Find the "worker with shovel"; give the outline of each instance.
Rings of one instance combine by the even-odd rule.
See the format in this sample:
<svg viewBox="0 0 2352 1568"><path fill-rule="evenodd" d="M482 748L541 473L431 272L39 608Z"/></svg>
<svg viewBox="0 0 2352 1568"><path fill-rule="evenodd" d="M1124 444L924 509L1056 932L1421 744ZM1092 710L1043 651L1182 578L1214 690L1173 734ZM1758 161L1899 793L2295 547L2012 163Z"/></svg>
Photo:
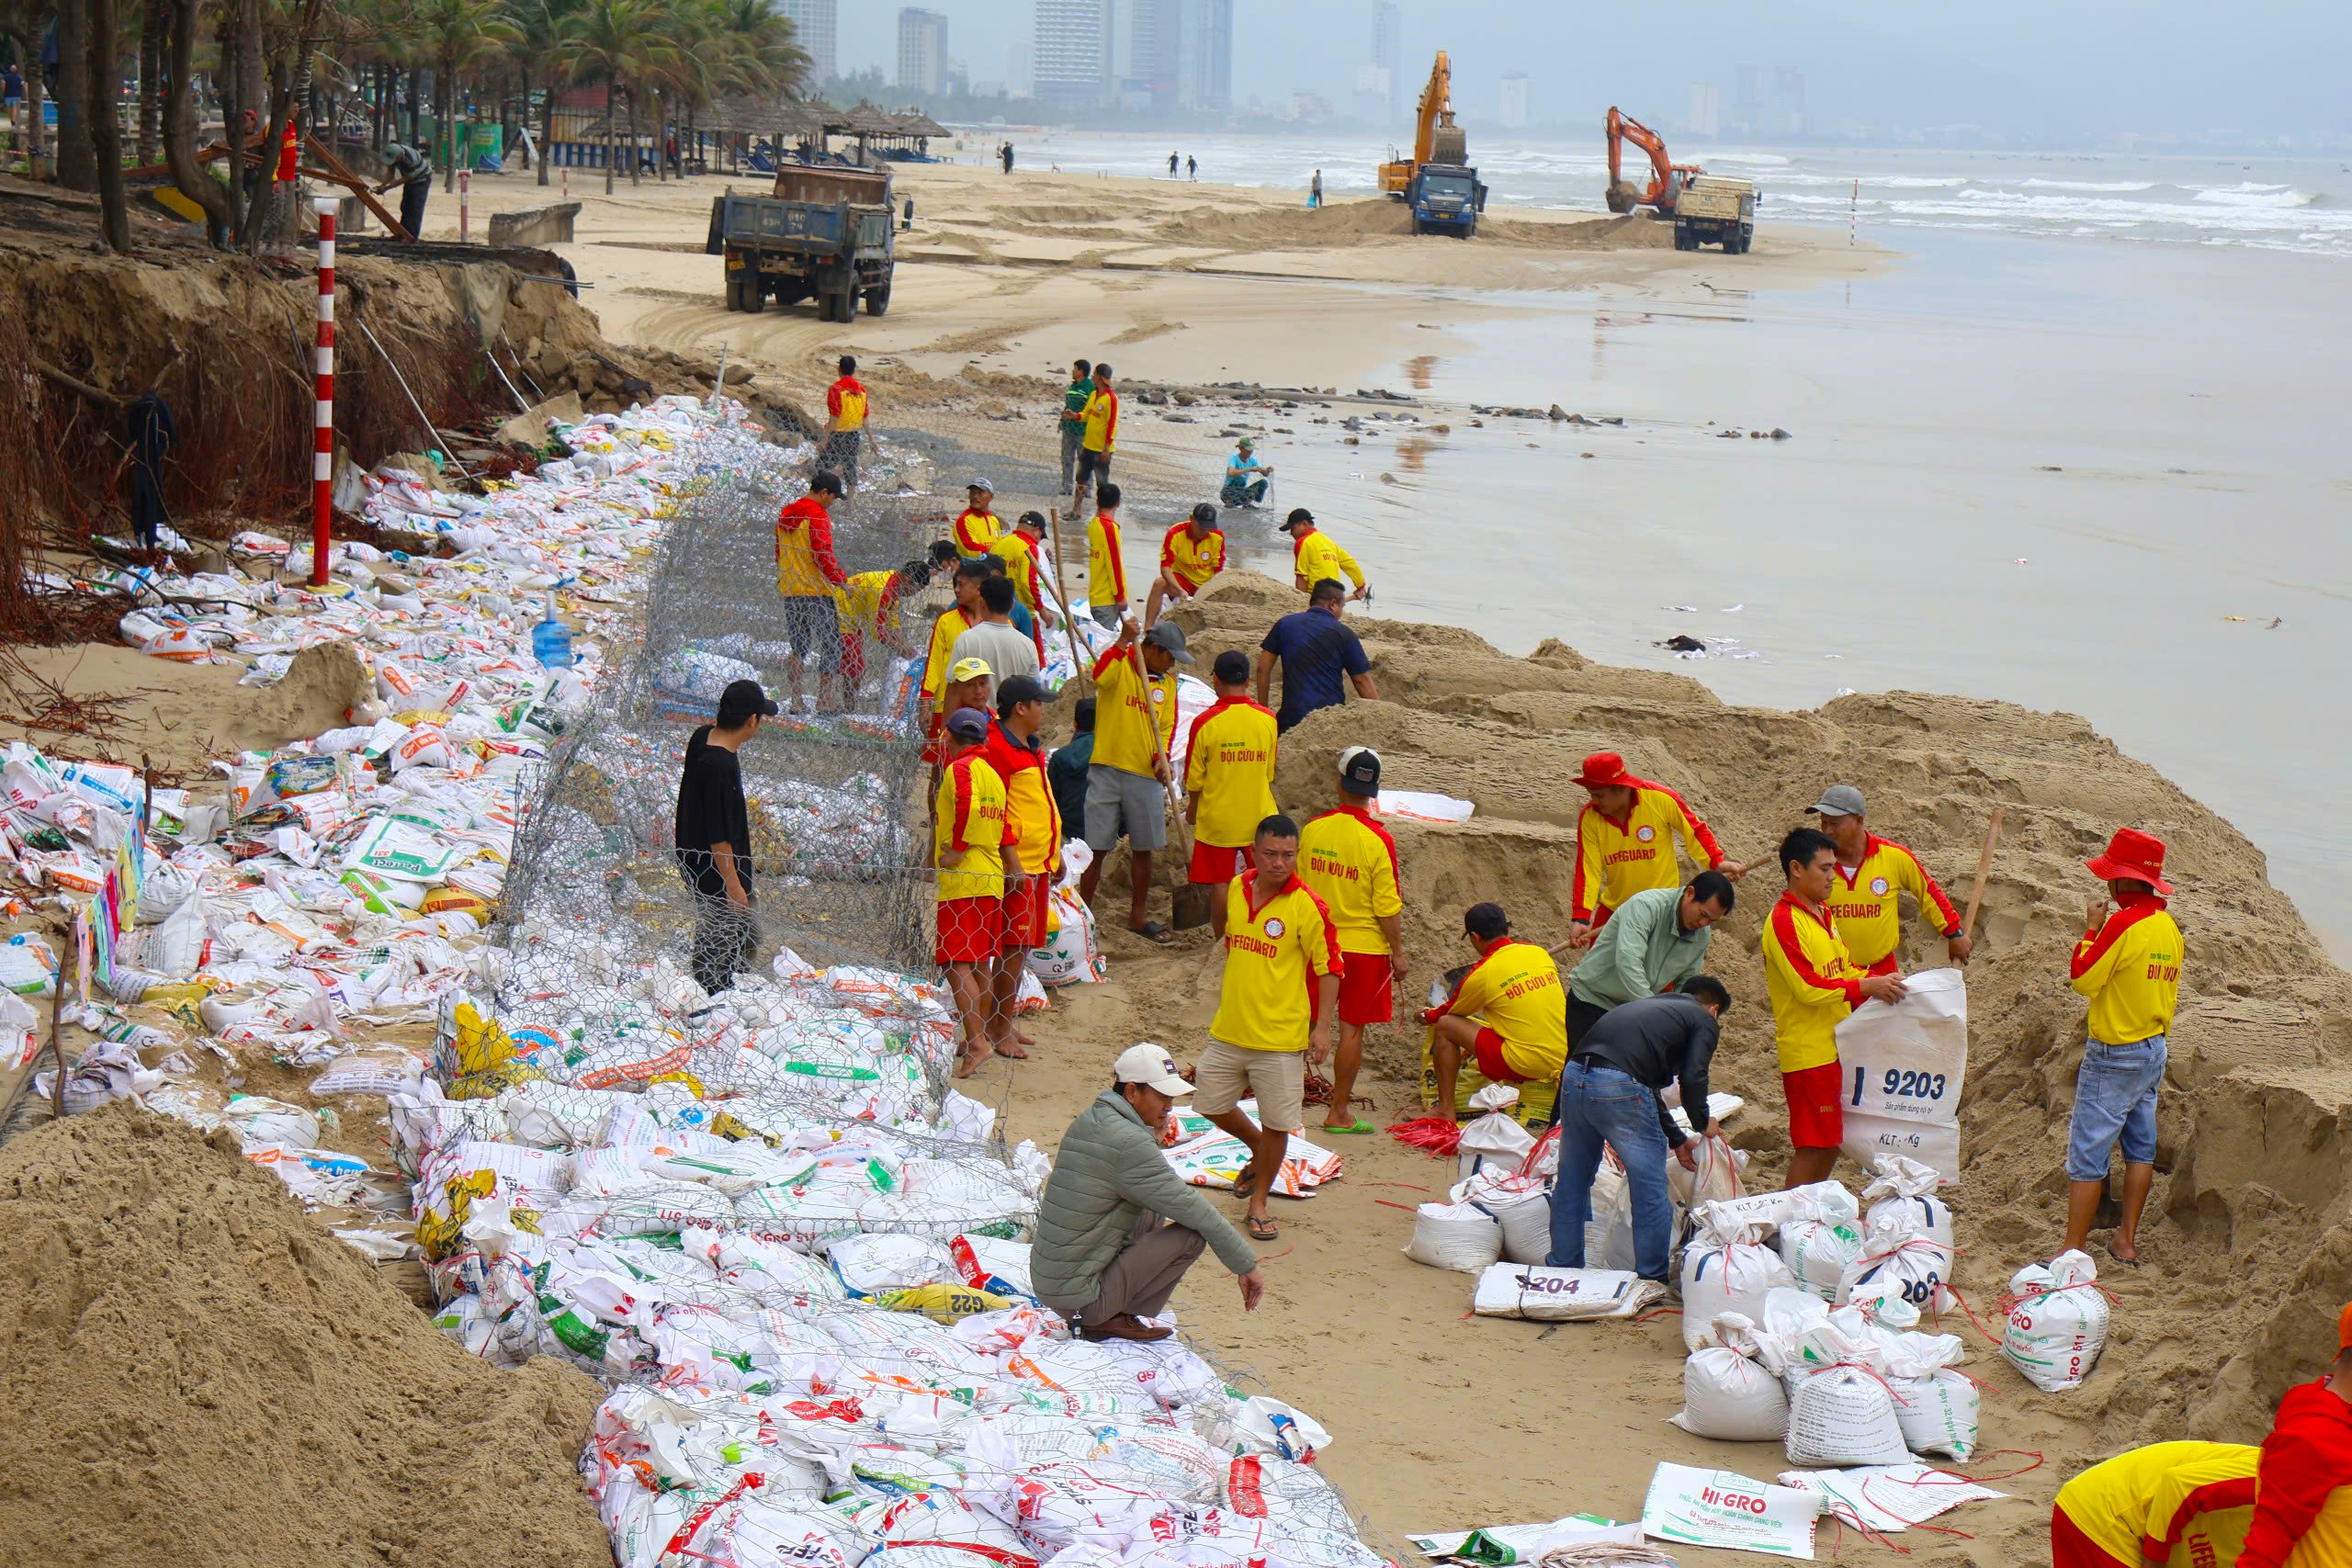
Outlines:
<svg viewBox="0 0 2352 1568"><path fill-rule="evenodd" d="M1165 620L1144 634L1132 615L1123 619L1120 637L1097 661L1091 672L1097 686L1096 741L1089 768L1084 837L1095 858L1081 876L1080 893L1091 905L1106 858L1124 837L1130 847L1131 903L1127 929L1159 944L1171 940L1167 924L1146 918L1154 852L1166 844L1168 789L1174 776L1168 751L1177 716L1176 664L1192 662L1182 628Z"/></svg>

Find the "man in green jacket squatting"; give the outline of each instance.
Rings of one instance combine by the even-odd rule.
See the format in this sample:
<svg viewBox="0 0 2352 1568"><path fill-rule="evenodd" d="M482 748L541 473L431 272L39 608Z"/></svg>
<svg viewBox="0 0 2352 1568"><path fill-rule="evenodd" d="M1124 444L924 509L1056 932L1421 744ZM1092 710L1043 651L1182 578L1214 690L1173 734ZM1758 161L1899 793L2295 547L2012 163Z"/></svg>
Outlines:
<svg viewBox="0 0 2352 1568"><path fill-rule="evenodd" d="M1179 1179L1162 1156L1157 1136L1175 1101L1193 1093L1164 1049L1139 1043L1121 1055L1114 1065L1114 1082L1072 1122L1061 1141L1040 1205L1031 1259L1031 1280L1041 1302L1069 1321L1081 1339L1149 1342L1166 1338L1172 1331L1144 1321L1159 1314L1186 1270L1208 1245L1238 1280L1245 1310L1255 1311L1264 1289L1256 1255L1246 1238L1194 1189Z"/></svg>
<svg viewBox="0 0 2352 1568"><path fill-rule="evenodd" d="M1721 872L1701 872L1686 888L1652 888L1628 897L1595 937L1589 953L1570 976L1566 1005L1567 1041L1572 1054L1588 1028L1611 1009L1636 999L1674 990L1680 981L1699 973L1711 939L1711 927L1731 913L1736 897L1732 881Z"/></svg>

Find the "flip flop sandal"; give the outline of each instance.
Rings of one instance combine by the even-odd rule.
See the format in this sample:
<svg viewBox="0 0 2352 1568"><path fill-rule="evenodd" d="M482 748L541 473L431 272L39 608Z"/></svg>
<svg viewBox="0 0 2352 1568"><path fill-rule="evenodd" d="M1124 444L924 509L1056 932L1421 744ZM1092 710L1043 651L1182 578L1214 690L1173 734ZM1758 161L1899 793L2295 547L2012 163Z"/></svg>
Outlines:
<svg viewBox="0 0 2352 1568"><path fill-rule="evenodd" d="M1237 1177L1230 1190L1230 1196L1246 1201L1255 1189L1256 1180L1255 1174L1246 1169Z"/></svg>
<svg viewBox="0 0 2352 1568"><path fill-rule="evenodd" d="M1247 1231L1251 1239L1259 1241L1271 1241L1279 1238L1279 1227L1270 1219L1263 1221L1250 1219L1246 1221Z"/></svg>
<svg viewBox="0 0 2352 1568"><path fill-rule="evenodd" d="M1157 944L1165 945L1172 942L1172 932L1165 923L1154 919L1138 928L1129 928L1131 934L1136 934Z"/></svg>
<svg viewBox="0 0 2352 1568"><path fill-rule="evenodd" d="M1339 1127L1319 1124L1315 1131L1332 1135L1370 1134L1377 1130L1370 1122L1358 1118L1351 1126Z"/></svg>

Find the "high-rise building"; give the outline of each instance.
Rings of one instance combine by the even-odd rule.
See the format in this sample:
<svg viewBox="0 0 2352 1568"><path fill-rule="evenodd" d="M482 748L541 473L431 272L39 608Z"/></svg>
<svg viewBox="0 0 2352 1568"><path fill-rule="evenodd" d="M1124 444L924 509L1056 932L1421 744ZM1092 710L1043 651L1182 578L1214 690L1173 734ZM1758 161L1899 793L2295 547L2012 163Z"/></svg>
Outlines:
<svg viewBox="0 0 2352 1568"><path fill-rule="evenodd" d="M794 41L810 56L812 76L818 84L839 75L838 39L838 0L779 0L778 10L794 24Z"/></svg>
<svg viewBox="0 0 2352 1568"><path fill-rule="evenodd" d="M1689 128L1692 134L1712 137L1720 134L1721 91L1714 85L1696 83L1691 89Z"/></svg>
<svg viewBox="0 0 2352 1568"><path fill-rule="evenodd" d="M1530 122L1530 79L1522 73L1510 73L1502 78L1500 87L1499 121L1503 128L1512 130L1525 130Z"/></svg>
<svg viewBox="0 0 2352 1568"><path fill-rule="evenodd" d="M1129 54L1128 79L1148 93L1153 107L1165 110L1177 107L1177 63L1181 26L1182 0L1132 0L1127 35Z"/></svg>
<svg viewBox="0 0 2352 1568"><path fill-rule="evenodd" d="M1741 64L1736 68L1732 111L1732 128L1742 135L1756 135L1764 130L1762 76L1759 68L1751 64Z"/></svg>
<svg viewBox="0 0 2352 1568"><path fill-rule="evenodd" d="M1114 37L1113 0L1035 0L1033 59L1034 92L1046 107L1070 111L1098 108L1114 89L1113 61Z"/></svg>
<svg viewBox="0 0 2352 1568"><path fill-rule="evenodd" d="M937 95L944 90L947 63L947 17L943 14L915 7L903 7L899 11L897 85L903 91Z"/></svg>
<svg viewBox="0 0 2352 1568"><path fill-rule="evenodd" d="M1385 113L1388 125L1394 126L1402 114L1402 87L1406 79L1403 68L1400 10L1395 0L1376 0L1372 8L1372 65L1387 72Z"/></svg>
<svg viewBox="0 0 2352 1568"><path fill-rule="evenodd" d="M1771 132L1778 135L1804 136L1808 130L1804 99L1804 80L1802 71L1782 66L1775 71L1772 106L1768 124Z"/></svg>
<svg viewBox="0 0 2352 1568"><path fill-rule="evenodd" d="M1129 80L1149 93L1152 107L1223 113L1231 109L1232 0L1132 0L1129 25Z"/></svg>

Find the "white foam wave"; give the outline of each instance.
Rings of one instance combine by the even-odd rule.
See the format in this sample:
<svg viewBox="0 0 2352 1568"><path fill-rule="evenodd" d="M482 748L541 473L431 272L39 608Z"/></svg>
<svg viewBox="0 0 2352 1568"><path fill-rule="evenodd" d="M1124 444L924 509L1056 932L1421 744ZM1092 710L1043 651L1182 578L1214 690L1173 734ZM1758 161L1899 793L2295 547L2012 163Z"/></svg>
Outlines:
<svg viewBox="0 0 2352 1568"><path fill-rule="evenodd" d="M2036 177L2019 182L2023 187L2099 193L2124 193L2146 191L2154 188L2154 182L2084 182L2043 179Z"/></svg>
<svg viewBox="0 0 2352 1568"><path fill-rule="evenodd" d="M2199 202L2222 206L2262 209L2293 209L2310 206L2319 198L2316 195L2280 186L2259 186L2249 183L2232 187L2202 189L2197 192L2195 198Z"/></svg>

